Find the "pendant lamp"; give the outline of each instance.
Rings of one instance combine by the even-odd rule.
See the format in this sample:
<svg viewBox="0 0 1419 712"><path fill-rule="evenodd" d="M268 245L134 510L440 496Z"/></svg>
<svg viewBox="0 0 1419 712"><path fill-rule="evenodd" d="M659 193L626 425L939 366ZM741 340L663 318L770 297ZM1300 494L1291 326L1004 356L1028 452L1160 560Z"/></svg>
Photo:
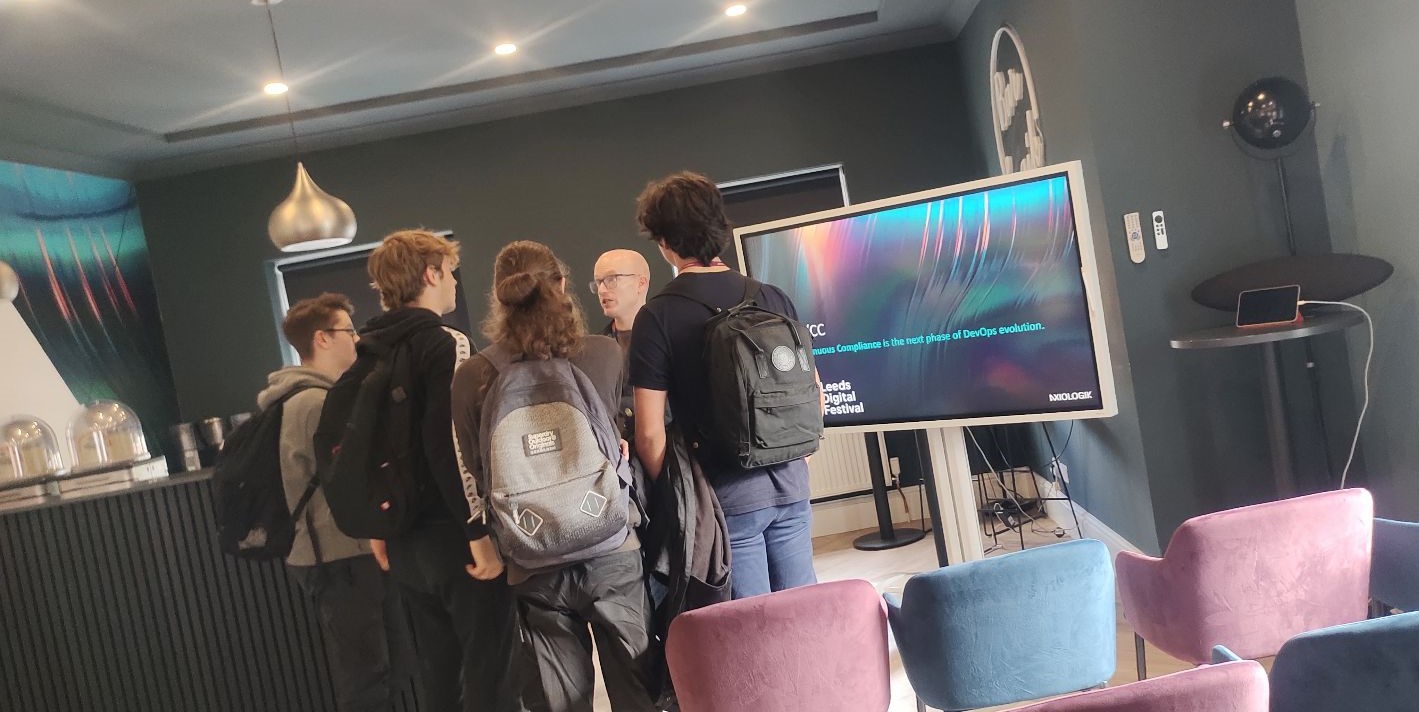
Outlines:
<svg viewBox="0 0 1419 712"><path fill-rule="evenodd" d="M300 150L288 93L285 94L285 102L293 149L297 158L295 183L289 196L274 209L268 221L268 234L272 242L283 252L295 252L322 249L349 244L356 234L357 224L353 211L345 202L325 192L313 181L300 158ZM285 83L284 70L270 5L275 3L266 2L265 7L272 38L281 83Z"/></svg>

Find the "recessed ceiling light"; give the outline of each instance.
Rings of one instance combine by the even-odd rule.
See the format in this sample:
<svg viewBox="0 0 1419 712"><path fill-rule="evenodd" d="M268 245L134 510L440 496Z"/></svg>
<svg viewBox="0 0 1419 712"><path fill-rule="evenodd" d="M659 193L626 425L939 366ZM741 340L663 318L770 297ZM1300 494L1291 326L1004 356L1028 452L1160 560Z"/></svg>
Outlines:
<svg viewBox="0 0 1419 712"><path fill-rule="evenodd" d="M257 6L263 6L274 5L278 4L283 0L251 0L251 4Z"/></svg>
<svg viewBox="0 0 1419 712"><path fill-rule="evenodd" d="M517 50L517 46L512 43L504 43L498 45L494 48L494 52L499 55L509 55L515 53Z"/></svg>
<svg viewBox="0 0 1419 712"><path fill-rule="evenodd" d="M272 82L265 85L264 90L267 95L277 96L286 93L289 88L285 83L279 82Z"/></svg>
<svg viewBox="0 0 1419 712"><path fill-rule="evenodd" d="M725 15L732 17L737 17L743 15L747 12L747 7L743 4L736 4L730 6L725 9Z"/></svg>

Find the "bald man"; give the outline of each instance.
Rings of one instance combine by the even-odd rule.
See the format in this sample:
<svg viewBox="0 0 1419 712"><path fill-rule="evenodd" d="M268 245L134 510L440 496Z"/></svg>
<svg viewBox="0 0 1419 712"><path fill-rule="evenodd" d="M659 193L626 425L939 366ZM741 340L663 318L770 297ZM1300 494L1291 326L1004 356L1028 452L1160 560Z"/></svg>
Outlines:
<svg viewBox="0 0 1419 712"><path fill-rule="evenodd" d="M628 348L631 330L636 316L647 301L650 271L647 260L638 252L626 249L617 249L603 253L595 263L592 288L597 297L604 314L612 320L603 333L617 338L624 350Z"/></svg>
<svg viewBox="0 0 1419 712"><path fill-rule="evenodd" d="M595 263L591 286L605 315L611 320L602 333L617 339L625 356L629 353L632 327L639 311L646 304L649 284L649 265L644 256L634 250L616 249L602 254ZM628 442L633 442L633 390L627 382L629 366L628 362L623 366L622 397L616 420Z"/></svg>

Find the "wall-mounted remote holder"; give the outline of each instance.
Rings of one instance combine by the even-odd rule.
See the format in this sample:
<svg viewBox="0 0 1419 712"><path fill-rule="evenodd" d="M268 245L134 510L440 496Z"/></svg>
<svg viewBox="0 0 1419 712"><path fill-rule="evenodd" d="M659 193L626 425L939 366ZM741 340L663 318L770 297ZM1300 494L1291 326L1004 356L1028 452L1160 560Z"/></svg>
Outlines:
<svg viewBox="0 0 1419 712"><path fill-rule="evenodd" d="M1146 256L1144 240L1140 222L1140 215L1137 211L1124 215L1124 222L1130 258L1136 265L1142 263Z"/></svg>
<svg viewBox="0 0 1419 712"><path fill-rule="evenodd" d="M1161 210L1152 212L1152 223L1156 249L1161 250L1167 250L1169 245L1164 214Z"/></svg>

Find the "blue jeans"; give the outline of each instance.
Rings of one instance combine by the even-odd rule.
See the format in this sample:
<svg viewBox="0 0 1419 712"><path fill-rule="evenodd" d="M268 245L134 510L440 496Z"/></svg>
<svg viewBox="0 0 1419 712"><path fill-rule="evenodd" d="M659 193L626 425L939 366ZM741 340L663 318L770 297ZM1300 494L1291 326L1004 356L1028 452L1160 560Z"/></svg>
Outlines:
<svg viewBox="0 0 1419 712"><path fill-rule="evenodd" d="M742 514L726 516L732 554L731 575L732 596L736 599L816 583L816 575L813 568L811 532L811 503L805 500L793 504L771 507Z"/></svg>

